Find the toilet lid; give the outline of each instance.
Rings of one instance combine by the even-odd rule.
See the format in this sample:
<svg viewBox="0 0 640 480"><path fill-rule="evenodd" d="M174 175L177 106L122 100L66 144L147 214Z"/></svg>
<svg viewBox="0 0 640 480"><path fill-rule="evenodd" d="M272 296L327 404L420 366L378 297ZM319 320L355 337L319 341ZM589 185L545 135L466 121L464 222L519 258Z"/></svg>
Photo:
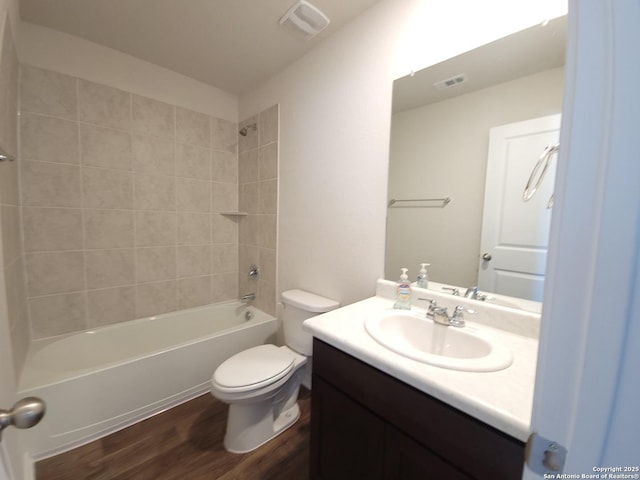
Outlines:
<svg viewBox="0 0 640 480"><path fill-rule="evenodd" d="M214 372L213 381L222 388L233 389L239 392L249 390L273 383L286 375L294 368L294 358L286 349L282 349L273 345L268 344L251 348L234 355L222 363Z"/></svg>

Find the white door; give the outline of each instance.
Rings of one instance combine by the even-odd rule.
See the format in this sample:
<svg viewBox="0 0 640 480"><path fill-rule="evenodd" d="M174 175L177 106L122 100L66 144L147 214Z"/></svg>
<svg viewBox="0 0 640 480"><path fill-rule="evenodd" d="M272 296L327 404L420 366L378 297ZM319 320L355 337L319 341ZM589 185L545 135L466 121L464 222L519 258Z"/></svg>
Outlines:
<svg viewBox="0 0 640 480"><path fill-rule="evenodd" d="M10 409L16 401L16 383L13 372L13 361L11 351L9 325L7 314L4 279L4 275L0 271L0 409ZM0 480L6 480L10 478L13 470L5 463L9 461L7 446L15 447L15 445L7 445L14 439L9 430L4 430L2 437L2 442L0 442ZM0 270L3 266L1 257L0 259ZM13 448L10 450L14 451L17 449Z"/></svg>
<svg viewBox="0 0 640 480"><path fill-rule="evenodd" d="M479 264L478 285L481 290L542 302L544 280L551 216L551 209L547 208L554 189L556 160L554 153L550 158L550 164L536 192L529 201L523 201L523 192L534 168L546 147L558 143L561 115L557 114L491 128L489 146Z"/></svg>

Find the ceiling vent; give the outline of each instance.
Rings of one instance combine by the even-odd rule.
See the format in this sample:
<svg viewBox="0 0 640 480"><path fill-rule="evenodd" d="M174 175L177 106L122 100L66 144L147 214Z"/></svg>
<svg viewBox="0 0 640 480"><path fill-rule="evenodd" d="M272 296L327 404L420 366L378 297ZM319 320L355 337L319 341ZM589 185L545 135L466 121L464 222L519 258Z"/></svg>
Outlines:
<svg viewBox="0 0 640 480"><path fill-rule="evenodd" d="M306 39L312 38L326 28L330 22L329 18L325 15L317 8L304 0L298 0L282 17L278 22L283 26L303 34Z"/></svg>
<svg viewBox="0 0 640 480"><path fill-rule="evenodd" d="M442 90L467 82L467 78L465 74L459 74L454 76L440 81L433 84L434 87L438 90Z"/></svg>

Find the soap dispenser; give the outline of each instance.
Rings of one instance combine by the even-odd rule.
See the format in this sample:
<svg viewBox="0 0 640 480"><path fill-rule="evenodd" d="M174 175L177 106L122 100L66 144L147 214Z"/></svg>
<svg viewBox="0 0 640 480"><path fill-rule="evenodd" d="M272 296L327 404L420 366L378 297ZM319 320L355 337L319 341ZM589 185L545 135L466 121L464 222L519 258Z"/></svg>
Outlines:
<svg viewBox="0 0 640 480"><path fill-rule="evenodd" d="M428 263L421 263L421 268L417 277L417 286L421 288L427 288L428 286L428 276L426 267L431 265Z"/></svg>
<svg viewBox="0 0 640 480"><path fill-rule="evenodd" d="M411 285L408 279L407 273L408 269L406 268L401 268L402 273L399 280L397 281L396 290L396 301L394 305L394 309L403 309L407 310L411 309Z"/></svg>

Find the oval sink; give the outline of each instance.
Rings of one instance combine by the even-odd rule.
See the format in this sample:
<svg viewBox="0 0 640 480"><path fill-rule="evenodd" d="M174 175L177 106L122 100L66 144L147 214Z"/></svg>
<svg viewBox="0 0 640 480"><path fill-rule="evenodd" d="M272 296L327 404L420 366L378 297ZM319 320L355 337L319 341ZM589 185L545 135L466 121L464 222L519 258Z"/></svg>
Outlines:
<svg viewBox="0 0 640 480"><path fill-rule="evenodd" d="M501 370L512 364L512 352L498 341L485 334L465 328L458 328L436 324L423 316L408 311L388 310L370 315L365 321L365 329L371 337L383 346L396 353L419 362L450 369L468 371L479 371L484 372Z"/></svg>

